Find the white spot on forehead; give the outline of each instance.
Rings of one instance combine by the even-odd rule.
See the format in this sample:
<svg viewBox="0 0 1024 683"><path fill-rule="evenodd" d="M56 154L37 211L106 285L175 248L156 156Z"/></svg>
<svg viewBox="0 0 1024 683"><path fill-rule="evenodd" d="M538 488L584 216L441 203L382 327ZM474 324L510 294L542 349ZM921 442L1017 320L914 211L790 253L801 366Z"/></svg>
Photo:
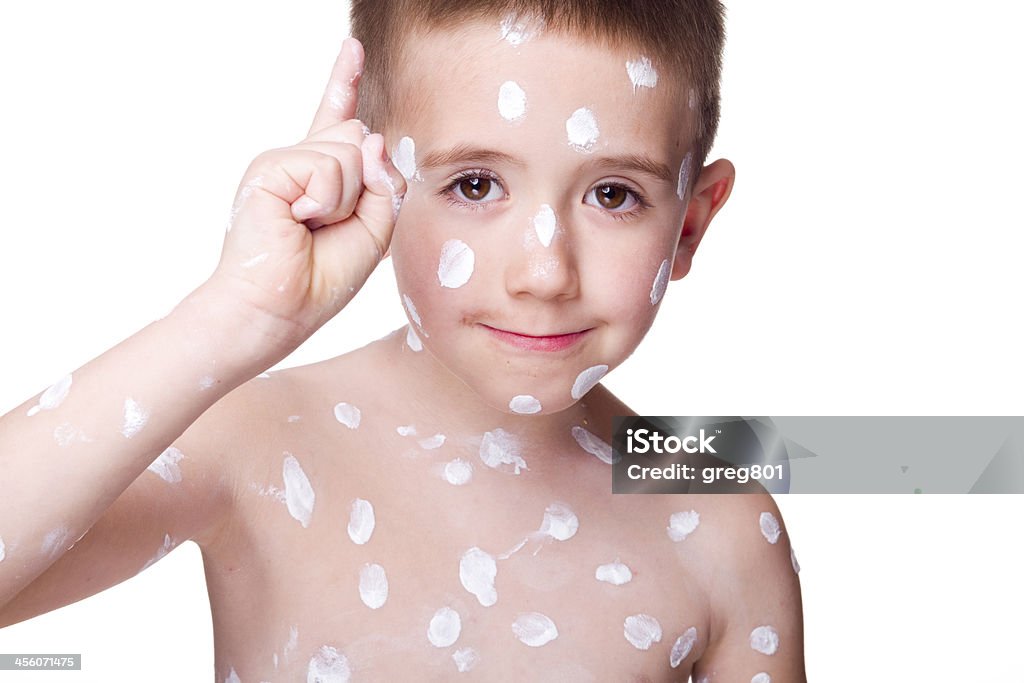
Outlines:
<svg viewBox="0 0 1024 683"><path fill-rule="evenodd" d="M514 81L506 81L499 88L498 100L497 104L499 113L503 118L509 121L513 121L521 118L525 113L527 106L526 95L523 89Z"/></svg>
<svg viewBox="0 0 1024 683"><path fill-rule="evenodd" d="M305 528L309 526L315 502L315 493L298 460L291 454L286 452L283 464L283 477L285 488L285 501L289 514Z"/></svg>
<svg viewBox="0 0 1024 683"><path fill-rule="evenodd" d="M579 152L590 153L600 134L595 115L588 109L584 107L576 110L567 120L565 125L569 144Z"/></svg>
<svg viewBox="0 0 1024 683"><path fill-rule="evenodd" d="M572 509L567 504L559 502L552 502L545 510L540 532L556 540L563 541L567 540L576 534L579 526L579 521Z"/></svg>
<svg viewBox="0 0 1024 683"><path fill-rule="evenodd" d="M36 414L41 410L51 410L56 408L64 401L68 394L73 381L71 374L67 374L45 390L40 397L38 404L32 407L28 412L28 416L32 416Z"/></svg>
<svg viewBox="0 0 1024 683"><path fill-rule="evenodd" d="M671 271L669 259L665 259L660 265L652 286L649 297L652 305L657 305L662 298L667 288Z"/></svg>
<svg viewBox="0 0 1024 683"><path fill-rule="evenodd" d="M538 239L544 247L549 247L551 243L557 227L557 218L551 206L543 203L532 221Z"/></svg>
<svg viewBox="0 0 1024 683"><path fill-rule="evenodd" d="M356 406L343 402L339 402L333 407L334 415L337 421L350 429L355 429L359 427L361 419L361 412Z"/></svg>
<svg viewBox="0 0 1024 683"><path fill-rule="evenodd" d="M483 436L479 452L481 460L489 467L497 469L502 465L513 465L515 474L519 474L521 469L528 469L527 464L520 454L520 446L518 440L512 435L499 428L492 431L486 432Z"/></svg>
<svg viewBox="0 0 1024 683"><path fill-rule="evenodd" d="M750 635L749 641L751 649L766 655L774 655L779 646L779 635L773 627L765 625L754 628Z"/></svg>
<svg viewBox="0 0 1024 683"><path fill-rule="evenodd" d="M406 340L406 344L413 352L420 352L423 348L421 341L411 325L407 327Z"/></svg>
<svg viewBox="0 0 1024 683"><path fill-rule="evenodd" d="M626 69L635 93L638 87L654 88L658 81L658 75L649 58L642 56L639 60L626 62Z"/></svg>
<svg viewBox="0 0 1024 683"><path fill-rule="evenodd" d="M628 566L616 560L615 562L601 565L596 568L595 577L598 581L606 582L618 586L632 581L632 572Z"/></svg>
<svg viewBox="0 0 1024 683"><path fill-rule="evenodd" d="M455 289L465 285L473 274L475 262L475 255L472 249L463 241L456 239L451 239L443 243L437 270L437 277L442 287Z"/></svg>
<svg viewBox="0 0 1024 683"><path fill-rule="evenodd" d="M682 635L678 637L674 644L670 653L670 666L676 669L679 665L690 653L697 640L697 631L695 627L689 627Z"/></svg>
<svg viewBox="0 0 1024 683"><path fill-rule="evenodd" d="M478 653L472 648L465 647L458 650L452 654L452 658L457 668L458 672L467 672L473 669L480 660Z"/></svg>
<svg viewBox="0 0 1024 683"><path fill-rule="evenodd" d="M513 412L519 414L535 414L541 411L542 407L539 401L534 397L530 395L517 395L510 400L509 405L509 409Z"/></svg>
<svg viewBox="0 0 1024 683"><path fill-rule="evenodd" d="M681 201L685 199L685 194L688 188L690 172L692 161L692 152L688 152L682 161L679 172L677 186L677 195Z"/></svg>
<svg viewBox="0 0 1024 683"><path fill-rule="evenodd" d="M419 440L420 447L426 450L433 450L441 447L446 442L446 435L438 433L430 437L424 438Z"/></svg>
<svg viewBox="0 0 1024 683"><path fill-rule="evenodd" d="M407 181L423 179L419 176L417 168L415 154L415 141L410 137L406 136L401 138L398 144L392 154L392 160L394 165Z"/></svg>
<svg viewBox="0 0 1024 683"><path fill-rule="evenodd" d="M776 517L771 512L761 512L759 519L759 525L762 534L770 544L775 544L778 540L781 533L780 525Z"/></svg>
<svg viewBox="0 0 1024 683"><path fill-rule="evenodd" d="M765 672L759 672L752 677L750 683L771 683L771 678L769 674Z"/></svg>
<svg viewBox="0 0 1024 683"><path fill-rule="evenodd" d="M429 642L435 647L444 648L453 645L459 638L461 631L461 618L457 611L447 606L437 610L430 621L427 634Z"/></svg>
<svg viewBox="0 0 1024 683"><path fill-rule="evenodd" d="M347 528L348 534L351 540L358 545L362 545L368 542L375 528L375 515L373 507L369 501L357 498L353 502L351 506L349 523Z"/></svg>
<svg viewBox="0 0 1024 683"><path fill-rule="evenodd" d="M346 683L350 680L351 672L347 658L335 648L329 645L325 645L320 647L309 663L307 674L307 683Z"/></svg>
<svg viewBox="0 0 1024 683"><path fill-rule="evenodd" d="M447 482L456 486L461 486L471 482L473 471L472 465L468 462L460 458L456 458L445 465L444 470L444 476Z"/></svg>
<svg viewBox="0 0 1024 683"><path fill-rule="evenodd" d="M608 372L608 366L603 364L590 367L580 372L575 381L571 391L571 395L574 400L579 400L593 388Z"/></svg>
<svg viewBox="0 0 1024 683"><path fill-rule="evenodd" d="M124 437L129 439L133 437L144 428L149 418L149 411L130 397L125 399L121 432Z"/></svg>
<svg viewBox="0 0 1024 683"><path fill-rule="evenodd" d="M700 522L700 518L699 513L694 510L673 513L670 517L669 527L667 527L667 532L670 539L675 542L680 542L697 529Z"/></svg>
<svg viewBox="0 0 1024 683"><path fill-rule="evenodd" d="M513 634L522 642L531 647L540 647L554 640L558 635L557 627L549 617L541 613L532 612L518 615L512 626Z"/></svg>
<svg viewBox="0 0 1024 683"><path fill-rule="evenodd" d="M377 609L384 605L388 596L388 583L385 570L380 564L367 564L363 566L360 572L359 587L360 598L365 605L372 609Z"/></svg>
<svg viewBox="0 0 1024 683"><path fill-rule="evenodd" d="M497 566L494 557L477 547L473 547L465 552L461 558L459 572L460 580L464 588L476 597L482 606L493 606L497 601L497 593L494 584L497 572Z"/></svg>
<svg viewBox="0 0 1024 683"><path fill-rule="evenodd" d="M659 621L648 614L636 614L626 618L624 622L624 635L628 642L638 649L643 650L649 649L653 643L660 642L662 637L662 630Z"/></svg>
<svg viewBox="0 0 1024 683"><path fill-rule="evenodd" d="M146 469L156 474L167 483L176 483L182 481L182 476L179 464L184 455L177 447L170 446L161 453Z"/></svg>
<svg viewBox="0 0 1024 683"><path fill-rule="evenodd" d="M597 457L603 462L610 465L615 461L614 453L611 446L595 435L581 426L574 426L571 431L574 438L580 447L585 451Z"/></svg>
<svg viewBox="0 0 1024 683"><path fill-rule="evenodd" d="M241 683L238 675L233 667L231 667L230 671L226 679L225 678L225 683Z"/></svg>

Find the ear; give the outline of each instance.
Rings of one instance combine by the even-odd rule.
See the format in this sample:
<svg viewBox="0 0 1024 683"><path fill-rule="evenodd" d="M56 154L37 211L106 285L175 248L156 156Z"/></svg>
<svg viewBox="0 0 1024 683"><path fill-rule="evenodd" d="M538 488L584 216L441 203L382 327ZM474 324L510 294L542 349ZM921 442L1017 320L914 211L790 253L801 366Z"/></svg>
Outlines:
<svg viewBox="0 0 1024 683"><path fill-rule="evenodd" d="M671 279L676 280L683 278L689 271L692 264L692 258L712 219L723 206L731 193L735 178L735 169L732 163L725 159L720 159L703 168L694 186L686 211L683 225L672 268Z"/></svg>

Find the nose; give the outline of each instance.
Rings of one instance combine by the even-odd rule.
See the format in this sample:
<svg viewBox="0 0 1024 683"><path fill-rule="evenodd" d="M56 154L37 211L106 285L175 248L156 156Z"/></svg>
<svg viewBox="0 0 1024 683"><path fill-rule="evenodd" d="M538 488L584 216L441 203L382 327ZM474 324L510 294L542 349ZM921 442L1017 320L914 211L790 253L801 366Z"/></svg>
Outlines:
<svg viewBox="0 0 1024 683"><path fill-rule="evenodd" d="M576 255L572 247L571 232L548 205L543 205L537 213L529 216L518 216L522 230L509 230L513 238L509 243L506 262L505 281L508 294L514 297L532 297L540 300L555 301L572 299L579 295L579 275Z"/></svg>

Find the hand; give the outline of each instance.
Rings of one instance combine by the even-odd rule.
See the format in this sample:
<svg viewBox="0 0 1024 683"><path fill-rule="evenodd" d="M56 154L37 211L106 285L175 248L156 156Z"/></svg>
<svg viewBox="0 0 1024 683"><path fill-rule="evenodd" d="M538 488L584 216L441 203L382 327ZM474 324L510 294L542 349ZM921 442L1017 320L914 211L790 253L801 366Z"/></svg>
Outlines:
<svg viewBox="0 0 1024 683"><path fill-rule="evenodd" d="M386 254L406 186L405 180L386 157L382 135L371 133L354 117L364 53L359 41L349 38L344 42L325 93L306 138L294 146L264 152L251 163L240 184L231 215L219 265L208 284L218 290L217 301L236 301L268 346L266 354L283 358L347 304Z"/></svg>

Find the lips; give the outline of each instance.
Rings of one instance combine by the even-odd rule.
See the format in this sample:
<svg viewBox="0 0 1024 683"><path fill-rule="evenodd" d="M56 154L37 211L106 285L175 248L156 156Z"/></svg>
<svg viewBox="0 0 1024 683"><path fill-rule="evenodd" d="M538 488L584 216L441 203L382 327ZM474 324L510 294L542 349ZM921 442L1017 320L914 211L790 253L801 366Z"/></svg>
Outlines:
<svg viewBox="0 0 1024 683"><path fill-rule="evenodd" d="M567 333L547 335L533 335L510 331L483 325L491 336L501 342L522 350L544 352L554 352L566 350L576 345L582 340L589 330Z"/></svg>

